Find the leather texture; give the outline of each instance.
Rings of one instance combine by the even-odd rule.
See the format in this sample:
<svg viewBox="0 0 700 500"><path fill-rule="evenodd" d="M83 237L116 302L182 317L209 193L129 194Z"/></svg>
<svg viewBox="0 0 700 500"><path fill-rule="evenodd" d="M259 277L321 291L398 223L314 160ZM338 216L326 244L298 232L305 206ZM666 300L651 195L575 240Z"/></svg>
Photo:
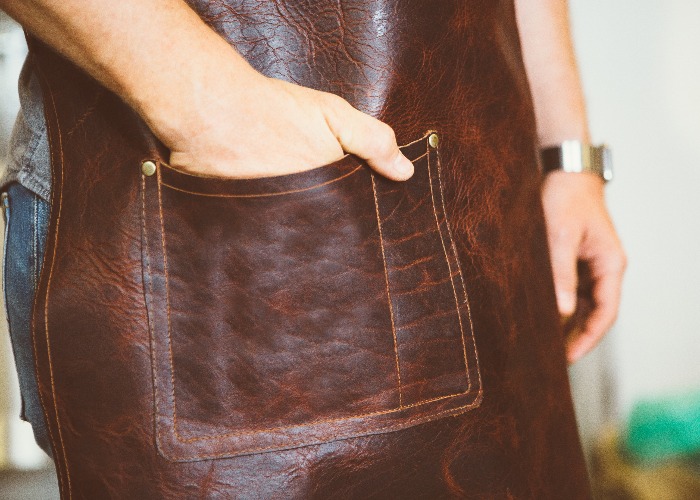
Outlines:
<svg viewBox="0 0 700 500"><path fill-rule="evenodd" d="M167 166L167 153L125 103L36 40L29 40L42 79L52 155L51 227L34 312L34 338L40 394L48 422L63 498L589 498L589 489L573 413L540 202L541 176L537 168L535 123L520 52L512 2L484 0L349 0L342 2L198 0L189 4L262 73L343 96L358 108L389 122L417 172L406 184L380 178L354 155L314 170L272 178L237 180L195 176ZM156 175L144 176L139 165L146 159L157 163ZM431 147L428 136L438 132L440 147Z"/></svg>
<svg viewBox="0 0 700 500"><path fill-rule="evenodd" d="M352 437L391 431L469 409L480 403L481 386L466 292L444 208L437 150L429 145L428 135L403 149L414 162L416 173L410 183L395 183L373 173L355 156L311 171L260 180L226 180L188 175L161 164L157 176L143 177L143 265L153 343L157 443L164 457L181 461L216 458L298 447Z"/></svg>

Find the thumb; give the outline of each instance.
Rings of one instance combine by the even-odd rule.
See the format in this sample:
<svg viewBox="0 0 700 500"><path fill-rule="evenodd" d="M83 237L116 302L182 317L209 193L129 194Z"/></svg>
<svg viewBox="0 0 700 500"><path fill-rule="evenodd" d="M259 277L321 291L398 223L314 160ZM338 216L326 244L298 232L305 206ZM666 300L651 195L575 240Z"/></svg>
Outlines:
<svg viewBox="0 0 700 500"><path fill-rule="evenodd" d="M331 131L337 139L344 151L354 154L367 161L368 165L376 171L389 179L400 181L409 179L413 174L414 168L412 163L403 155L399 149L393 129L387 124L356 109L345 100L337 96L332 96L330 108L326 114L326 120Z"/></svg>

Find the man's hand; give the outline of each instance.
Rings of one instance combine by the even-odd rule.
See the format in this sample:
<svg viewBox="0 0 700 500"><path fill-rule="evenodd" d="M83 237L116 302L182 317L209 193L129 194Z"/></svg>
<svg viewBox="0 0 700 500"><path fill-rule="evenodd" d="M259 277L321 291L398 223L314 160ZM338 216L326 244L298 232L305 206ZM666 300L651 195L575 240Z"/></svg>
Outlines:
<svg viewBox="0 0 700 500"><path fill-rule="evenodd" d="M0 7L18 20L27 29L82 68L128 103L146 122L154 133L171 151L170 163L187 171L230 177L258 177L303 171L338 160L346 152L359 156L378 172L394 180L405 180L413 174L413 166L399 151L393 131L388 125L355 109L340 97L265 77L253 69L245 59L196 15L183 0L122 0L110 3L108 10L103 0L0 0Z"/></svg>
<svg viewBox="0 0 700 500"><path fill-rule="evenodd" d="M574 316L575 324L569 329L566 341L568 362L574 363L588 352L598 343L614 322L619 309L622 278L626 265L626 257L605 205L603 193L603 181L594 175L557 172L547 174L543 190L543 198L559 312L564 319ZM582 270L588 271L588 276L579 275ZM591 283L580 283L585 278Z"/></svg>
<svg viewBox="0 0 700 500"><path fill-rule="evenodd" d="M153 126L155 132L171 150L170 165L192 172L223 177L250 178L288 174L307 170L327 164L342 157L345 152L353 153L366 160L374 170L393 180L405 180L413 174L413 165L399 151L393 130L386 124L354 108L345 100L335 95L254 74L250 83L237 91L224 87L219 94L215 86L210 86L209 95L199 100L204 103L199 122L189 120L189 134L171 133L168 128L161 130L157 123Z"/></svg>
<svg viewBox="0 0 700 500"><path fill-rule="evenodd" d="M564 320L567 337L567 358L571 364L579 359L599 341L615 320L620 302L621 281L625 266L625 256L605 205L603 194L603 181L592 174L553 172L547 175L543 190L543 198L558 306ZM555 146L570 138L590 143L583 93L577 69L569 25L567 0L516 0L515 4L525 64L531 86L541 147Z"/></svg>

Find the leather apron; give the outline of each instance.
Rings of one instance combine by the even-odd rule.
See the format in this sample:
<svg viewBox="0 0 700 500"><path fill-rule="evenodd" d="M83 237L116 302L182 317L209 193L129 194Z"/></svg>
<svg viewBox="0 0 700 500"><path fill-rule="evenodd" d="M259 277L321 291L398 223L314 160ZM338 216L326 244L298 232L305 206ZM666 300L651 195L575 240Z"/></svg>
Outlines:
<svg viewBox="0 0 700 500"><path fill-rule="evenodd" d="M521 56L512 0L369 0L321 1L190 0L191 7L262 73L342 96L354 106L391 124L416 173L403 184L380 177L352 154L324 167L289 175L248 180L194 176L167 166L168 154L135 113L117 97L35 39L29 40L43 86L52 160L51 222L33 320L37 375L63 498L588 498L588 484L573 413L542 214L534 114ZM141 169L143 161L153 161L156 170Z"/></svg>

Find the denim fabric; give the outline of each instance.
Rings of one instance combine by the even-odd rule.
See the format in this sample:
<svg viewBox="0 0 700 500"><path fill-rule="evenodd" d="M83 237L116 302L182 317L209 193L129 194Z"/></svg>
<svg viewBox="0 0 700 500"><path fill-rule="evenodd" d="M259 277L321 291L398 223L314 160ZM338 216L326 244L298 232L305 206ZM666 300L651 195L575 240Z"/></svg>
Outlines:
<svg viewBox="0 0 700 500"><path fill-rule="evenodd" d="M22 403L21 417L31 423L36 441L47 454L51 455L50 445L45 418L40 403L35 372L31 333L31 323L33 302L42 263L48 226L49 204L30 190L15 182L8 185L2 197L6 226L3 279L8 322L14 357L18 374Z"/></svg>
<svg viewBox="0 0 700 500"><path fill-rule="evenodd" d="M49 200L51 184L50 157L45 118L40 84L33 65L31 56L25 62L19 80L18 88L19 92L20 108L12 133L9 146L9 156L6 169L0 169L0 187L16 181L40 196L45 200Z"/></svg>

